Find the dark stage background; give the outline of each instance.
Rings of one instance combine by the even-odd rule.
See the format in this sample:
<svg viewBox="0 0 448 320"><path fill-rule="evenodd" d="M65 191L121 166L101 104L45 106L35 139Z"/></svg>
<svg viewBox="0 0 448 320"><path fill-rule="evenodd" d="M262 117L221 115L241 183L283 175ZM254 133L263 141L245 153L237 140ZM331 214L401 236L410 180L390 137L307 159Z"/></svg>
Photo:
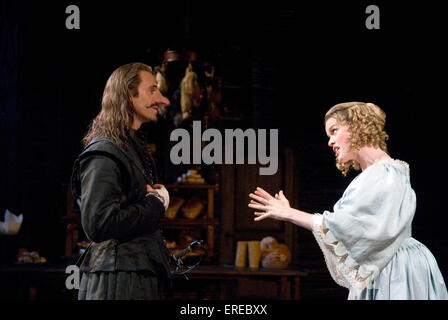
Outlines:
<svg viewBox="0 0 448 320"><path fill-rule="evenodd" d="M24 224L21 233L22 246L37 250L51 262L63 255L65 232L61 219L65 214L65 187L69 180L72 163L81 149L80 141L90 121L99 111L101 96L107 78L116 67L134 61L141 61L153 66L161 63L163 49L172 48L193 48L215 63L224 81L224 95L230 108L244 115L252 128L279 128L281 144L296 150L300 178L300 189L318 194L321 188L340 188L341 194L351 178L343 179L334 166L334 159L324 131L323 115L335 103L356 100L374 102L385 110L387 117L386 129L390 136L389 149L391 156L409 162L411 171L411 181L417 195L417 209L413 225L413 235L433 252L447 281L448 274L447 205L446 188L447 174L445 152L447 135L446 86L447 67L446 30L443 13L435 1L417 5L394 1L394 5L377 2L352 2L297 4L292 2L244 5L235 1L138 2L128 1L117 3L85 1L62 1L51 3L2 0L0 4L0 135L1 139L0 168L0 214L7 208L13 213L24 213ZM377 4L381 11L381 30L367 30L365 26L365 8L370 4ZM65 8L71 4L79 5L81 15L81 30L66 30L65 25ZM305 197L298 195L303 209L313 209ZM319 210L331 209L331 203Z"/></svg>

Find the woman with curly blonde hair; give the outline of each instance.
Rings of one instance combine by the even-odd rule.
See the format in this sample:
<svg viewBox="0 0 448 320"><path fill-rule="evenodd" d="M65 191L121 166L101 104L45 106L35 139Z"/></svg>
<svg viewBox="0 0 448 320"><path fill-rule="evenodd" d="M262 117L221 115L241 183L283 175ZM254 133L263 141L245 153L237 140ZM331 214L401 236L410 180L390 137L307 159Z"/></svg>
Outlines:
<svg viewBox="0 0 448 320"><path fill-rule="evenodd" d="M389 135L384 131L386 115L379 107L372 103L356 102L336 104L325 114L325 130L329 138L328 144L335 154L337 167L345 176L350 168L363 171L349 184L341 199L333 206L333 211L311 214L290 207L289 203L282 190L273 197L260 187L250 195L252 199L248 206L256 210L254 220L259 221L268 218L287 221L312 231L323 253L329 272L338 284L349 289L349 299L366 300L405 299L448 299L448 294L445 283L434 256L424 245L412 237L411 226L416 206L416 197L410 183L408 164L400 160L392 159L387 152L386 141Z"/></svg>
<svg viewBox="0 0 448 320"><path fill-rule="evenodd" d="M389 137L384 130L386 115L379 107L371 103L350 102L348 103L341 103L334 106L327 112L324 119L326 124L329 119L333 119L343 125L347 125L350 132L351 132L350 141L352 148L359 151L362 147L371 147L378 148L387 154L387 147L386 142ZM356 160L350 160L346 162L340 161L336 157L336 166L345 176L351 167L356 170L360 170L360 163Z"/></svg>

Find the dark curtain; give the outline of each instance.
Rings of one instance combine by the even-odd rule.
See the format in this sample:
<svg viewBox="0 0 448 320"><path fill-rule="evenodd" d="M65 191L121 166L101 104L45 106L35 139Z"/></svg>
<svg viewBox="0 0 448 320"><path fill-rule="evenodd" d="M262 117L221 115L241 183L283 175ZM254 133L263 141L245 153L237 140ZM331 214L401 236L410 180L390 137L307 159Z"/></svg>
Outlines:
<svg viewBox="0 0 448 320"><path fill-rule="evenodd" d="M381 30L367 31L364 26L366 3L349 4L275 4L243 8L226 2L211 5L207 2L191 1L177 5L149 2L131 2L126 4L79 2L81 13L81 30L65 29L65 9L71 2L46 3L4 0L0 2L0 147L0 216L7 207L12 212L25 214L21 245L40 250L43 256L56 258L64 252L64 226L59 220L65 213L65 192L74 159L81 149L80 141L90 121L98 112L102 91L108 76L117 66L134 61L142 61L154 66L161 62L159 49L185 46L190 43L200 50L217 52L218 69L224 77L224 98L230 110L243 113L250 127L280 129L280 143L292 147L297 154L298 178L300 209L324 210L329 208L349 183L336 172L323 128L323 116L330 106L341 101L368 100L382 106L388 117L386 127L390 135L389 148L392 156L409 162L411 169L411 181L417 194L417 211L413 226L415 236L433 251L445 276L448 269L448 245L444 232L447 224L445 186L448 177L445 163L447 105L446 98L447 50L444 45L446 32L442 10L433 5L415 7L405 4L393 6L381 4ZM308 247L318 249L310 239Z"/></svg>

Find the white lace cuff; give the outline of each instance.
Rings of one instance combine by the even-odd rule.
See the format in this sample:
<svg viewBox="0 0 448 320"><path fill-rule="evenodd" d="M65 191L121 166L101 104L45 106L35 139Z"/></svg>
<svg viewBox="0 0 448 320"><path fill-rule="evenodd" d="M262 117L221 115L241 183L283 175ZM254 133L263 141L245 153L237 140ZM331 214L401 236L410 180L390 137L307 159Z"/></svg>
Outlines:
<svg viewBox="0 0 448 320"><path fill-rule="evenodd" d="M162 203L163 202L165 209L166 211L169 205L170 199L169 194L166 188L164 187L156 189L155 188L155 192L163 199Z"/></svg>
<svg viewBox="0 0 448 320"><path fill-rule="evenodd" d="M169 205L170 200L168 191L167 190L164 186L163 188L154 189L154 191L149 191L146 195L146 196L150 196L150 195L154 196L159 199L162 203L166 211Z"/></svg>
<svg viewBox="0 0 448 320"><path fill-rule="evenodd" d="M353 298L354 295L358 295L368 285L372 278L372 274L366 277L362 277L359 273L359 264L353 259L349 255L343 244L338 241L328 229L324 228L323 215L319 214L315 214L312 218L312 232L319 246L323 253L327 267L332 277L336 283L350 290L349 299Z"/></svg>

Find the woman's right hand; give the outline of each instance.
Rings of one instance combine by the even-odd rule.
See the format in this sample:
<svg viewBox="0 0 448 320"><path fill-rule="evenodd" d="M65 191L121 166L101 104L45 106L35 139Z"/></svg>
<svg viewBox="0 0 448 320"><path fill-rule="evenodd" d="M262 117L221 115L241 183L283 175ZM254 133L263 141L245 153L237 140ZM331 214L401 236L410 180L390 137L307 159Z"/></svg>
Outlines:
<svg viewBox="0 0 448 320"><path fill-rule="evenodd" d="M254 193L248 194L252 199L249 204L249 207L260 211L253 213L257 217L253 220L258 221L263 220L267 218L273 218L273 219L286 221L290 219L291 214L291 210L289 202L281 190L274 198L267 192L261 188L258 187Z"/></svg>
<svg viewBox="0 0 448 320"><path fill-rule="evenodd" d="M261 188L257 188L257 190L249 195L252 199L249 204L249 207L259 211L254 213L255 217L254 220L259 221L268 218L284 221L288 221L293 223L308 230L312 230L312 221L313 215L303 211L291 208L288 199L284 196L283 191L281 191L273 197L267 192Z"/></svg>
<svg viewBox="0 0 448 320"><path fill-rule="evenodd" d="M290 208L290 204L288 199L284 196L284 194L282 190L280 190L280 192L275 195L275 197L276 199L281 201L284 205L285 207Z"/></svg>

